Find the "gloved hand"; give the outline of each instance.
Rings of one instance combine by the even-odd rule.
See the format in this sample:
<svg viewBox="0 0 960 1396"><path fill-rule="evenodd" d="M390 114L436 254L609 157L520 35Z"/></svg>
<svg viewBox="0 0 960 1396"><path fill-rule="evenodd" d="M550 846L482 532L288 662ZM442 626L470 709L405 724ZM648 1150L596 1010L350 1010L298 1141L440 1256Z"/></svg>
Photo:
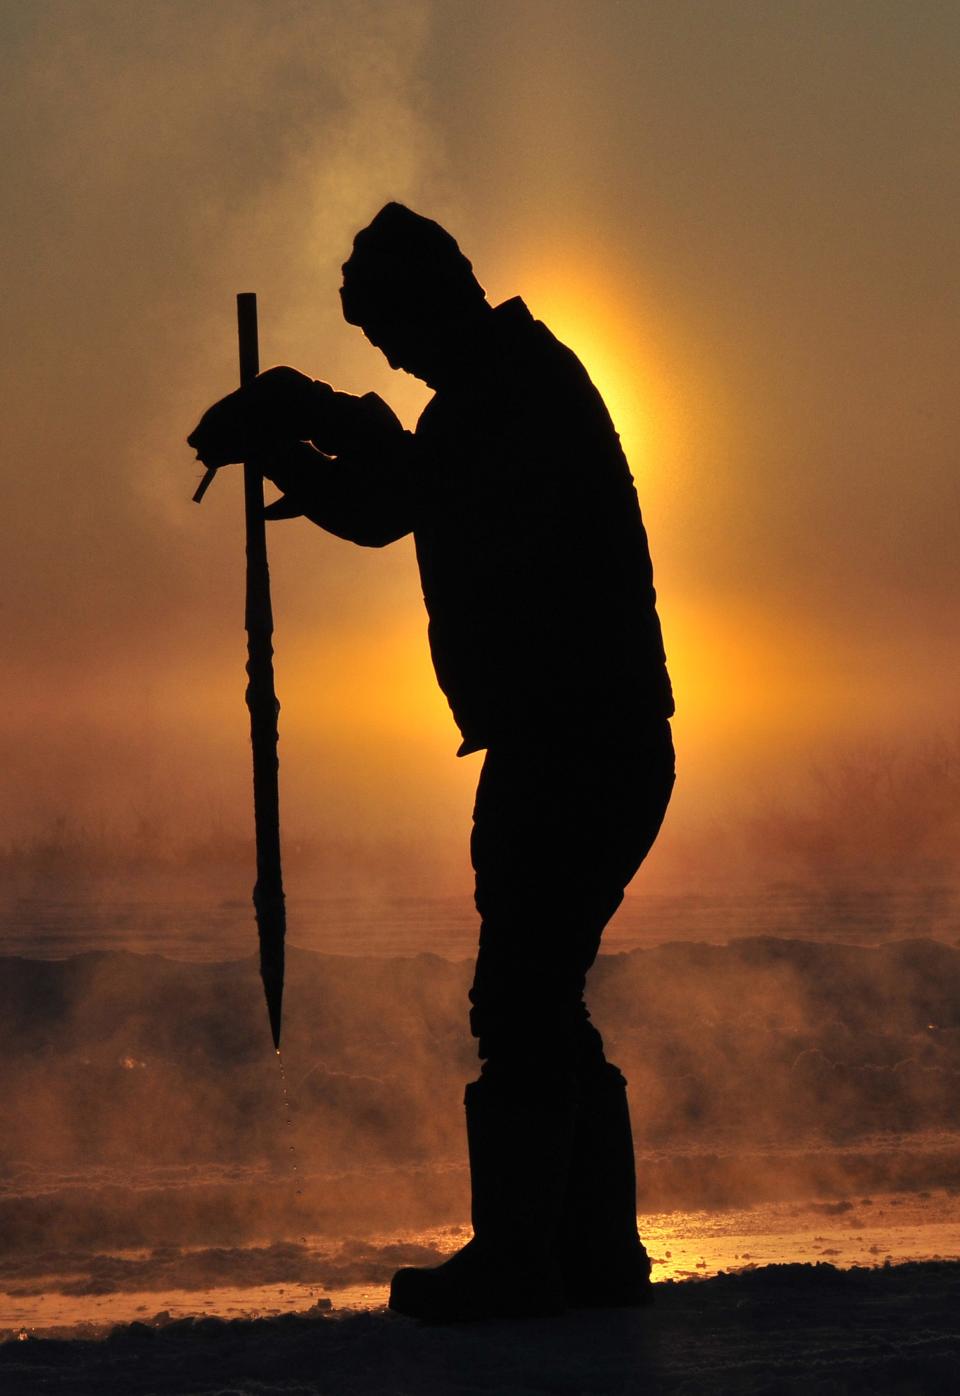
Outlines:
<svg viewBox="0 0 960 1396"><path fill-rule="evenodd" d="M276 448L269 458L261 463L265 476L283 492L281 497L265 508L264 517L268 520L276 520L301 517L307 505L318 466L331 460L308 443L299 441Z"/></svg>
<svg viewBox="0 0 960 1396"><path fill-rule="evenodd" d="M314 426L315 406L318 389L327 388L291 367L280 366L266 370L249 383L217 402L206 411L187 441L204 465L216 468L269 453L281 445L308 439Z"/></svg>

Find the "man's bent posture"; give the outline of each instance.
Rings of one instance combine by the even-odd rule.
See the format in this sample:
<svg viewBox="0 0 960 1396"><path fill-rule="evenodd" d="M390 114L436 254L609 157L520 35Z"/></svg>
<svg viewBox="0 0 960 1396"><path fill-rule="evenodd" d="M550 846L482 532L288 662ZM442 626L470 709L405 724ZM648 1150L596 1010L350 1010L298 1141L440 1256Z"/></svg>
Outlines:
<svg viewBox="0 0 960 1396"><path fill-rule="evenodd" d="M583 1001L585 981L605 927L660 829L675 777L669 718L673 711L645 532L629 469L605 406L581 364L516 297L493 309L456 243L438 224L391 203L359 234L343 271L342 310L389 359L436 390L411 435L378 396L351 397L287 368L273 369L209 410L189 440L208 466L255 456L285 495L267 516L303 515L338 536L374 547L414 533L436 673L463 738L458 754L486 750L476 800L471 848L482 928L469 1016L483 1068L465 1094L475 1238L444 1265L400 1270L392 1282L391 1307L430 1320L541 1314L563 1306L638 1304L649 1298L649 1261L637 1235L633 1149L623 1076L607 1059Z"/></svg>

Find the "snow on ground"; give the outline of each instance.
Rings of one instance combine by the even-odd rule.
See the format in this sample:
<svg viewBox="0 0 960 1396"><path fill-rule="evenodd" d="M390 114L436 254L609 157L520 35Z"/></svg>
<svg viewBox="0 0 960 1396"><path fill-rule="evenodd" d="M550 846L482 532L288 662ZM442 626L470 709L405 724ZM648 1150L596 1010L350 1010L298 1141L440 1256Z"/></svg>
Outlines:
<svg viewBox="0 0 960 1396"><path fill-rule="evenodd" d="M773 1266L659 1285L653 1309L571 1313L557 1319L441 1327L419 1325L382 1310L363 1312L315 1310L264 1320L186 1319L161 1326L133 1324L115 1329L104 1341L27 1340L0 1345L0 1388L6 1396L308 1396L581 1396L638 1396L656 1393L761 1393L792 1396L888 1393L916 1396L960 1390L960 1262L929 1262L840 1271L828 1264Z"/></svg>

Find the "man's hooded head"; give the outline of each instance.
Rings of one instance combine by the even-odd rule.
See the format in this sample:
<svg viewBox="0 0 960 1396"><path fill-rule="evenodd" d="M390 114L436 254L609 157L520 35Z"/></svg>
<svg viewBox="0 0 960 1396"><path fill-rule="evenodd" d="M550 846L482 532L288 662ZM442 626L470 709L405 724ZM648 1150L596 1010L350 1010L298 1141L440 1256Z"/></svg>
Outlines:
<svg viewBox="0 0 960 1396"><path fill-rule="evenodd" d="M391 362L431 381L432 361L452 347L457 331L486 307L485 293L473 274L472 266L451 235L437 223L397 203L388 203L354 239L353 253L343 267L342 303L345 320L361 327L372 342L384 350Z"/></svg>

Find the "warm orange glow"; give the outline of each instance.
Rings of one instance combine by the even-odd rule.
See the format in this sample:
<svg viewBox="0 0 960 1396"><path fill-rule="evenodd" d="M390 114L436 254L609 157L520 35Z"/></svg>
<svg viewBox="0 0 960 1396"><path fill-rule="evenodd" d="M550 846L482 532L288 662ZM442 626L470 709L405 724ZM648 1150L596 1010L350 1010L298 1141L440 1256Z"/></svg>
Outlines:
<svg viewBox="0 0 960 1396"><path fill-rule="evenodd" d="M635 472L641 469L655 431L650 403L652 370L644 359L638 327L629 325L612 292L605 287L595 268L579 267L575 262L559 262L525 267L517 280L533 313L578 355L604 399Z"/></svg>
<svg viewBox="0 0 960 1396"><path fill-rule="evenodd" d="M701 733L727 737L745 729L768 737L784 727L787 713L792 732L814 730L844 703L843 680L833 638L825 631L820 633L809 617L789 616L736 596L725 603L721 597L707 601L670 598L668 635L670 668L676 690L682 697L681 721Z"/></svg>
<svg viewBox="0 0 960 1396"><path fill-rule="evenodd" d="M319 643L315 634L294 640L283 664L284 702L290 731L319 730L341 738L411 740L440 733L456 744L456 731L444 699L437 686L430 660L425 618L411 608L367 628L336 629Z"/></svg>
<svg viewBox="0 0 960 1396"><path fill-rule="evenodd" d="M665 360L666 348L657 343L665 327L652 325L634 269L621 270L594 250L544 258L535 254L521 257L513 275L517 288L535 316L577 354L603 397L619 435L635 478L647 494L685 449L689 423L685 423L671 371Z"/></svg>
<svg viewBox="0 0 960 1396"><path fill-rule="evenodd" d="M2 985L0 1344L18 1374L54 1366L75 1389L128 1388L158 1364L196 1390L208 1370L242 1391L268 1366L328 1389L394 1389L387 1366L420 1350L454 1372L478 1357L487 1389L597 1387L715 1389L718 1371L772 1389L789 1368L905 1389L910 1367L946 1373L956 1345L946 1300L959 1253L960 788L956 299L960 176L953 125L960 4L538 3L492 5L406 0L129 4L8 4L0 67L15 136L5 143L4 536L0 556L0 958ZM462 1085L480 1070L467 999L480 928L521 1018L527 947L541 959L527 1022L549 1029L542 991L558 981L578 913L633 844L657 794L629 751L614 800L626 823L606 846L529 801L527 833L495 867L509 828L494 787L487 811L494 926L470 856L482 751L457 759L461 738L432 667L414 537L367 549L296 518L268 526L287 948L283 1049L274 1055L258 965L257 851L246 684L244 470L224 468L200 509L190 501L203 469L185 441L206 407L238 386L236 292L257 292L261 365L289 364L348 393L378 392L411 431L432 394L343 319L340 272L356 234L391 200L448 228L495 306L515 297L580 359L608 408L638 489L676 705L677 782L661 830L604 934L586 1002L629 1086L640 1226L658 1284L771 1265L781 1269L660 1291L660 1309L418 1335L398 1316L344 1314L385 1304L387 1275L466 1242L471 1193ZM584 579L593 508L570 521L571 497L543 501L566 551L536 572L540 532L500 548L526 459L489 473L489 566L511 568L518 617L581 594L600 638L623 609L614 565ZM537 705L503 703L509 764L579 784L594 732L527 729ZM579 621L545 656L544 687L590 665L599 695L642 636L617 633L609 654L578 643ZM505 403L482 372L458 430L504 429ZM577 405L518 379L539 410L528 438L552 441ZM413 489L426 533L434 467L463 476L459 434ZM619 734L598 700L590 719L606 743ZM837 1278L832 1267L884 1265L888 1273ZM608 1161L617 1196L629 1178L626 1156ZM877 1342L885 1314L910 1336ZM293 1323L230 1323L296 1311ZM277 431L308 432L297 411Z"/></svg>

